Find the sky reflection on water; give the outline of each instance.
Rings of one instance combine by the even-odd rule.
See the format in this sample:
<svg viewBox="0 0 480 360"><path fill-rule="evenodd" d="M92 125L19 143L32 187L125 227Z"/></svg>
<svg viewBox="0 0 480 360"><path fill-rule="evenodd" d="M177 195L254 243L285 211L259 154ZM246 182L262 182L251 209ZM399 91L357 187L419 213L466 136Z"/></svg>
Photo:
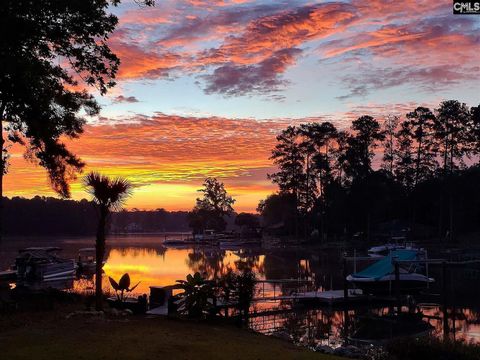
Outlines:
<svg viewBox="0 0 480 360"><path fill-rule="evenodd" d="M260 279L286 279L301 278L311 280L315 283L315 287L320 290L341 289L343 281L341 268L342 264L342 249L321 250L312 248L298 248L267 250L259 248L240 250L222 250L218 248L188 249L168 249L162 246L163 236L130 236L109 238L106 262L104 267L105 275L104 288L107 293L113 293L106 278L110 276L117 280L125 273L129 273L133 285L140 282L133 295L149 294L149 286L161 286L174 284L176 280L184 279L186 275L197 271L211 278L225 273L229 268L234 269L243 267L252 268ZM251 319L250 326L257 331L267 334L282 334L289 337L293 341L306 345L324 344L337 347L347 336L351 336L359 326L359 315L363 316L367 314L387 315L390 310L386 307L375 308L350 310L346 312L332 309L307 309L280 314L262 316ZM478 285L478 271L471 272L451 273L450 282L457 305L454 335L458 339L480 342L480 315L478 303L479 290ZM30 246L45 246L54 244L63 248L62 256L68 258L76 258L79 248L93 246L93 238L43 239L30 239L8 239L0 244L0 267L4 269L14 262L18 249ZM424 320L431 324L433 335L442 336L443 330L442 321L438 319L442 314L440 306L422 307L423 312L432 318ZM73 291L93 292L93 278L83 277L74 281ZM281 306L288 308L289 304L282 304L278 303L255 304L255 310L260 311ZM292 289L284 286L275 290L288 294ZM272 293L272 286L267 284L265 290L267 295ZM439 278L439 272L432 268L431 276ZM453 320L449 325L453 329Z"/></svg>

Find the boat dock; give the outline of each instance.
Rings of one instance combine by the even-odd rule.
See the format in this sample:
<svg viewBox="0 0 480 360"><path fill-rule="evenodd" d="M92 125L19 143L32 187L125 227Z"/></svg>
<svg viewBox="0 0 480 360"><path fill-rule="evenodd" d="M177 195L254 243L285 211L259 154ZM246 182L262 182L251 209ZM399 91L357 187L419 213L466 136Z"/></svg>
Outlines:
<svg viewBox="0 0 480 360"><path fill-rule="evenodd" d="M15 280L17 277L17 271L15 270L9 270L5 271L0 271L0 281L4 281Z"/></svg>
<svg viewBox="0 0 480 360"><path fill-rule="evenodd" d="M357 289L349 289L348 298L345 298L343 290L315 291L301 292L288 295L263 296L254 298L253 302L285 301L293 301L306 302L311 301L331 305L353 301L357 302L359 301L368 300L368 296L363 294L361 290Z"/></svg>
<svg viewBox="0 0 480 360"><path fill-rule="evenodd" d="M155 307L146 312L147 315L162 316L167 316L168 314L168 305L166 304L164 305Z"/></svg>
<svg viewBox="0 0 480 360"><path fill-rule="evenodd" d="M371 300L371 297L365 294L359 289L348 289L347 293L343 290L313 291L294 291L288 294L276 291L276 285L281 284L295 284L299 286L308 284L310 281L293 279L284 279L282 280L258 280L256 284L262 284L262 288L257 289L257 296L252 299L252 303L261 303L286 301L294 303L311 303L320 306L352 305ZM150 303L152 307L147 313L147 315L162 316L168 315L168 300L172 295L172 290L178 287L175 285L163 287L151 287ZM219 308L228 308L236 305L232 303L224 303L217 301L216 306ZM265 291L265 284L273 285L273 289L270 293Z"/></svg>

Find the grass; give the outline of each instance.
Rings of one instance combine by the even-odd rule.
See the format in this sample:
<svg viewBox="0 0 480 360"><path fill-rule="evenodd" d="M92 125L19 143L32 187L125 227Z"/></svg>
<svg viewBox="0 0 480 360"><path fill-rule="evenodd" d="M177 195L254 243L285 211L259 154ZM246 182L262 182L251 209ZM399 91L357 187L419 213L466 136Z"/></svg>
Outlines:
<svg viewBox="0 0 480 360"><path fill-rule="evenodd" d="M278 359L341 359L298 348L287 342L236 328L231 325L220 323L204 323L162 318L131 317L127 320L90 319L84 318L65 318L65 313L52 311L47 313L24 313L0 317L0 351L2 359L33 359L37 360L70 359L86 360L99 359L210 359Z"/></svg>

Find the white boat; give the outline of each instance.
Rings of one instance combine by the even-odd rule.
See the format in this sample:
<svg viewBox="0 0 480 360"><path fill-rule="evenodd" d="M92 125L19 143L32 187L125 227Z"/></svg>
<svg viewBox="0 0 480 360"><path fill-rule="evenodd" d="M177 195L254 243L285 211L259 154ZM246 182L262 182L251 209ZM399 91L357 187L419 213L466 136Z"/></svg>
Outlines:
<svg viewBox="0 0 480 360"><path fill-rule="evenodd" d="M368 255L374 257L382 257L389 254L387 253L391 252L389 251L396 250L399 246L400 245L389 243L381 245L372 247L368 249Z"/></svg>
<svg viewBox="0 0 480 360"><path fill-rule="evenodd" d="M73 277L75 272L75 261L72 259L64 259L57 256L57 252L61 250L59 247L31 247L20 250L15 262L15 264L17 275L17 280L32 281L53 281L66 278Z"/></svg>
<svg viewBox="0 0 480 360"><path fill-rule="evenodd" d="M411 249L392 250L389 255L379 260L365 269L361 271L347 276L346 280L362 290L366 293L372 294L383 293L393 293L395 289L395 282L396 280L394 262L396 260L404 261L405 263L399 266L399 279L400 291L404 293L414 293L427 287L427 285L434 282L434 279L417 272L418 268L417 263L407 263L411 261L419 260L422 255L419 251Z"/></svg>
<svg viewBox="0 0 480 360"><path fill-rule="evenodd" d="M195 234L194 236L194 240L198 242L206 241L210 241L218 239L218 235L216 234L215 230L203 230L205 231L201 234Z"/></svg>
<svg viewBox="0 0 480 360"><path fill-rule="evenodd" d="M77 264L78 270L82 273L91 273L95 272L96 268L96 249L94 248L81 248L83 249L79 249L78 254Z"/></svg>
<svg viewBox="0 0 480 360"><path fill-rule="evenodd" d="M412 250L423 251L423 249L417 247L414 243L410 242L406 242L402 243L397 242L393 243L394 242L385 244L382 245L374 246L368 249L368 255L372 257L380 257L387 256L391 251L400 250ZM396 238L391 239L397 241L406 239L403 237Z"/></svg>

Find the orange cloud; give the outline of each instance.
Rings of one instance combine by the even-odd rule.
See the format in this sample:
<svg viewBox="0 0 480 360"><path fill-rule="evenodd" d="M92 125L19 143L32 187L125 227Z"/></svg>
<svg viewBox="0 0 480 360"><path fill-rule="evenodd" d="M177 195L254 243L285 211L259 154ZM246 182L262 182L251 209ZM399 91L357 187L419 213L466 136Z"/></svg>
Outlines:
<svg viewBox="0 0 480 360"><path fill-rule="evenodd" d="M191 75L197 76L206 93L219 93L229 96L277 92L290 83L282 78L286 71L297 63L297 59L314 51L333 62L345 61L345 56L352 56L362 64L372 65L372 56L382 61L379 68L423 65L425 73L440 73L437 67L454 63L470 64L477 59L476 50L479 45L477 24L473 18L451 16L450 4L433 0L407 1L384 0L318 3L267 3L239 0L188 0L176 2L166 2L153 9L140 9L130 10L121 15L119 29L112 38L112 46L122 60L119 76L119 80L153 79ZM368 52L367 56L356 56L361 52ZM347 83L353 93L359 91Z"/></svg>
<svg viewBox="0 0 480 360"><path fill-rule="evenodd" d="M266 173L271 170L270 151L274 144L276 133L291 121L259 121L248 119L202 118L191 118L158 114L152 117L140 116L114 121L103 120L97 125L88 125L80 140L67 141L68 147L88 164L86 171L97 170L112 176L123 176L129 178L137 186L135 194L128 204L129 207L150 208L188 209L193 206L198 189L206 176L214 176L222 179L226 184L229 191L237 197L237 211L254 210L259 200L274 191L274 187L266 178ZM5 195L10 196L33 196L37 194L53 195L47 184L46 175L43 169L28 162L21 156L23 150L18 145L11 149L12 156L9 174L5 178ZM71 186L74 198L86 197L78 180Z"/></svg>

